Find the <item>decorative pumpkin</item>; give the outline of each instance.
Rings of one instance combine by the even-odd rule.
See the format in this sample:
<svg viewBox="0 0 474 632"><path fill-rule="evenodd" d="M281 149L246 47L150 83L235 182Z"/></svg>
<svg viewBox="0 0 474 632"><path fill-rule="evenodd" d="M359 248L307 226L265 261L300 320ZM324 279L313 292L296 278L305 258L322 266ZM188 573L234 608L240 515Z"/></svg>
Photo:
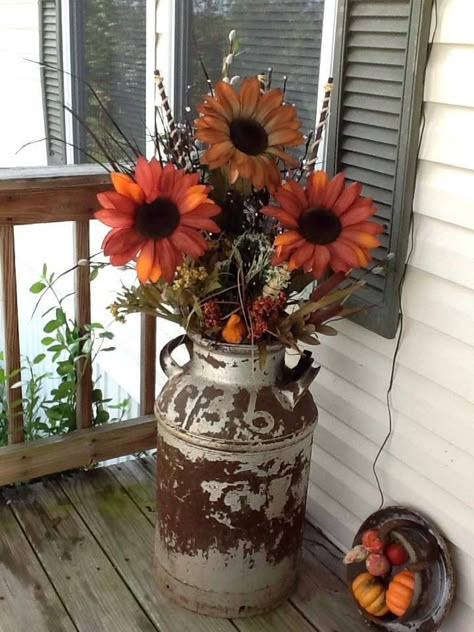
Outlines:
<svg viewBox="0 0 474 632"><path fill-rule="evenodd" d="M225 342L236 344L239 344L242 340L246 333L246 328L245 324L240 316L236 314L232 314L228 320L225 326L222 331L222 336Z"/></svg>
<svg viewBox="0 0 474 632"><path fill-rule="evenodd" d="M385 591L383 585L373 576L369 572L365 572L356 577L352 584L352 591L355 598L359 605L372 615L380 617L388 613L388 609L385 602Z"/></svg>
<svg viewBox="0 0 474 632"><path fill-rule="evenodd" d="M401 617L408 609L411 603L413 597L415 577L413 572L408 570L404 570L393 577L386 592L386 604L391 613Z"/></svg>

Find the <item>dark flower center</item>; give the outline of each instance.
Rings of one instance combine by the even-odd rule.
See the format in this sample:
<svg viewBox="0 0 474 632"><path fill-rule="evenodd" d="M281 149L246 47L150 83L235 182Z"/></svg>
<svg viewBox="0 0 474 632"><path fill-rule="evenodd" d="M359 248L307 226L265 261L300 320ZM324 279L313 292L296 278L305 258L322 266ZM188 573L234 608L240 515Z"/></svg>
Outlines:
<svg viewBox="0 0 474 632"><path fill-rule="evenodd" d="M243 153L253 156L257 155L265 151L268 146L268 136L263 126L255 120L242 118L231 121L230 128L230 137L234 146Z"/></svg>
<svg viewBox="0 0 474 632"><path fill-rule="evenodd" d="M334 212L328 209L320 207L321 208L310 208L301 215L299 221L299 227L301 235L308 241L313 244L318 245L328 244L334 242L338 237L342 230L342 226L340 220Z"/></svg>
<svg viewBox="0 0 474 632"><path fill-rule="evenodd" d="M135 228L145 239L157 239L164 238L172 234L179 224L180 218L180 214L178 209L174 202L168 198L160 197L150 203L143 204L137 209L135 219Z"/></svg>

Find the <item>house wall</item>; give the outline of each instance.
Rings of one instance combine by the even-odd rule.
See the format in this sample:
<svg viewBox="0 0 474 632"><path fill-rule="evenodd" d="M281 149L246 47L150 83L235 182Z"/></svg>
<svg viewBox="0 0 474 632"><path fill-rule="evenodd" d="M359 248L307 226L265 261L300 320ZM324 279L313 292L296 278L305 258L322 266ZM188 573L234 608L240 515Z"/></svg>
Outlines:
<svg viewBox="0 0 474 632"><path fill-rule="evenodd" d="M41 166L46 164L46 148L44 142L35 143L16 153L25 143L43 139L45 134L44 126L42 96L39 66L34 62L39 60L39 28L38 24L39 12L37 0L0 0L0 88L1 92L0 105L0 167Z"/></svg>
<svg viewBox="0 0 474 632"><path fill-rule="evenodd" d="M442 629L446 632L466 632L474 629L474 261L474 89L471 72L474 65L474 3L470 0L438 0L438 27L426 77L425 98L426 125L421 151L415 198L415 245L402 295L405 323L392 393L393 435L379 462L378 469L387 504L403 504L418 509L437 524L449 540L458 578L457 598L452 613ZM321 418L315 434L308 511L309 519L347 548L364 518L379 507L379 500L371 465L388 428L386 397L395 341L384 339L350 322L339 323L340 336L325 339L315 353L323 368L313 387Z"/></svg>

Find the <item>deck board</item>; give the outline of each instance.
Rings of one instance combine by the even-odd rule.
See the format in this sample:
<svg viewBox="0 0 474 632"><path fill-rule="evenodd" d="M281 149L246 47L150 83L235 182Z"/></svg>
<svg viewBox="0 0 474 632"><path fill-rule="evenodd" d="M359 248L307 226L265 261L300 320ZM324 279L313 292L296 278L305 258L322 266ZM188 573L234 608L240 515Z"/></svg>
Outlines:
<svg viewBox="0 0 474 632"><path fill-rule="evenodd" d="M75 628L52 585L20 528L9 506L3 500L0 505L0 631L28 630L32 632L74 632ZM19 603L28 603L28 608L19 607Z"/></svg>
<svg viewBox="0 0 474 632"><path fill-rule="evenodd" d="M272 613L246 619L227 620L200 616L180 608L156 590L153 565L155 512L154 507L155 458L147 457L108 467L66 474L51 480L3 490L0 509L0 632L153 632L334 632L363 632L368 629L359 616L341 577L340 552L329 544L322 534L308 525L306 532L302 566L298 583L289 601Z"/></svg>

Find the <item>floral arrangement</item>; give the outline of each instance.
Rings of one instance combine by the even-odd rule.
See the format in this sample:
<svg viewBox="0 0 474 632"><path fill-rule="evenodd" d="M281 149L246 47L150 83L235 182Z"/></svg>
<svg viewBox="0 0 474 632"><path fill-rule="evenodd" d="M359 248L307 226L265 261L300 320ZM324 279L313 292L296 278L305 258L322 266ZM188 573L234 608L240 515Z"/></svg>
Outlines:
<svg viewBox="0 0 474 632"><path fill-rule="evenodd" d="M161 124L154 134L156 156L148 160L129 143L136 164L113 162L112 182L115 190L98 194L101 209L94 216L111 228L102 245L113 266L135 265L139 283L132 287L124 287L111 308L115 317L122 320L128 313L143 312L177 322L188 331L217 341L262 345L276 341L296 349L298 342L318 344L318 334L336 334L328 322L356 311L344 305L346 299L364 283L350 280L350 269L367 266L372 258L370 250L380 245L377 237L384 227L372 219L376 210L371 199L362 197L360 183L346 184L343 172L331 178L323 171L314 171L324 116L314 135L303 136L295 105L285 102L284 88L272 88L270 74L248 78L228 77L237 42L234 30L229 36L230 50L223 63L224 78L209 86L209 91L198 106L199 118L179 125L174 121L160 75L155 76L163 104ZM300 158L295 148L302 146Z"/></svg>

